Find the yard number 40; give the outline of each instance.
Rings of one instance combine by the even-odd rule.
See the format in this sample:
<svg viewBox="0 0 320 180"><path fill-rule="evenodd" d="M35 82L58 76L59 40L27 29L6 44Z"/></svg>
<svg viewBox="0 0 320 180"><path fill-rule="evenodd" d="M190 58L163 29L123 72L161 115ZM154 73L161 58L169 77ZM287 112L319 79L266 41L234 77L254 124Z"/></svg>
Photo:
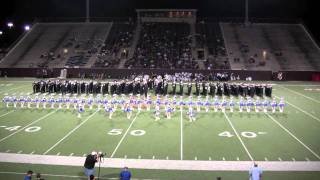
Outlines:
<svg viewBox="0 0 320 180"><path fill-rule="evenodd" d="M253 132L247 131L243 131L245 132L241 132L241 136L245 137L246 138L256 138L257 136L257 134ZM234 136L231 132L227 131L225 131L218 134L218 135L222 137L227 137L229 138Z"/></svg>

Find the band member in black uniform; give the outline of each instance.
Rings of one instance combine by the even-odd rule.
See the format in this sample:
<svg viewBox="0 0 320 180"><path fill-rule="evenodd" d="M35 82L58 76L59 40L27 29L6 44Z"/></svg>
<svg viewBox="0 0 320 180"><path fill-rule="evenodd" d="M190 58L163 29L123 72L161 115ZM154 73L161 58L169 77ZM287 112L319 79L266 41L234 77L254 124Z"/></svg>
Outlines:
<svg viewBox="0 0 320 180"><path fill-rule="evenodd" d="M231 93L232 95L237 97L239 94L239 85L235 84L231 84Z"/></svg>
<svg viewBox="0 0 320 180"><path fill-rule="evenodd" d="M255 90L255 94L260 97L262 97L262 93L261 95L262 92L262 89L260 88L262 88L260 84L255 84L257 85L254 85Z"/></svg>
<svg viewBox="0 0 320 180"><path fill-rule="evenodd" d="M268 97L272 97L272 86L270 85L266 85L265 88L265 95Z"/></svg>
<svg viewBox="0 0 320 180"><path fill-rule="evenodd" d="M80 91L81 95L83 93L85 93L85 82L81 81L80 86Z"/></svg>
<svg viewBox="0 0 320 180"><path fill-rule="evenodd" d="M47 93L49 90L49 85L48 81L45 81L45 92Z"/></svg>
<svg viewBox="0 0 320 180"><path fill-rule="evenodd" d="M148 94L148 85L149 84L145 83L143 85L143 91L146 98Z"/></svg>
<svg viewBox="0 0 320 180"><path fill-rule="evenodd" d="M66 82L64 82L60 84L60 90L62 95L66 94Z"/></svg>
<svg viewBox="0 0 320 180"><path fill-rule="evenodd" d="M215 93L216 89L216 85L212 82L211 81L209 85L210 87L210 94L213 98L214 97L216 92Z"/></svg>
<svg viewBox="0 0 320 180"><path fill-rule="evenodd" d="M118 82L116 84L116 92L114 92L118 95L120 95L122 91L121 84L122 83Z"/></svg>
<svg viewBox="0 0 320 180"><path fill-rule="evenodd" d="M202 95L206 95L207 94L206 89L206 82L202 82Z"/></svg>
<svg viewBox="0 0 320 180"><path fill-rule="evenodd" d="M35 80L32 84L33 89L33 93L37 93L37 84L38 84Z"/></svg>
<svg viewBox="0 0 320 180"><path fill-rule="evenodd" d="M228 83L224 83L224 95L226 96L230 96L231 89L229 84Z"/></svg>
<svg viewBox="0 0 320 180"><path fill-rule="evenodd" d="M172 83L172 95L175 95L176 93L176 82L174 80Z"/></svg>
<svg viewBox="0 0 320 180"><path fill-rule="evenodd" d="M200 95L200 84L197 80L195 84L196 90L195 95L198 96Z"/></svg>
<svg viewBox="0 0 320 180"><path fill-rule="evenodd" d="M85 94L89 94L89 83L87 81L85 84Z"/></svg>
<svg viewBox="0 0 320 180"><path fill-rule="evenodd" d="M108 89L108 87L106 83L102 83L101 86L101 91L103 95L107 94L108 92L107 87Z"/></svg>
<svg viewBox="0 0 320 180"><path fill-rule="evenodd" d="M242 88L243 86L243 95L245 98L248 94L248 85L244 84L243 84Z"/></svg>
<svg viewBox="0 0 320 180"><path fill-rule="evenodd" d="M192 91L192 84L190 81L187 85L187 89L188 87L187 91L187 95L190 96Z"/></svg>
<svg viewBox="0 0 320 180"><path fill-rule="evenodd" d="M82 93L81 90L82 83L77 81L76 84L77 91L76 89L77 94L81 94Z"/></svg>
<svg viewBox="0 0 320 180"><path fill-rule="evenodd" d="M45 93L45 86L44 81L41 81L40 84L40 91L41 93Z"/></svg>
<svg viewBox="0 0 320 180"><path fill-rule="evenodd" d="M250 97L254 97L255 93L255 89L254 84L253 86L252 84L248 86L248 92Z"/></svg>
<svg viewBox="0 0 320 180"><path fill-rule="evenodd" d="M137 93L137 82L133 82L133 95L136 95Z"/></svg>
<svg viewBox="0 0 320 180"><path fill-rule="evenodd" d="M164 84L163 91L163 95L167 95L168 91L168 83L165 79Z"/></svg>
<svg viewBox="0 0 320 180"><path fill-rule="evenodd" d="M223 92L223 87L219 82L217 85L217 94L218 96L222 96Z"/></svg>
<svg viewBox="0 0 320 180"><path fill-rule="evenodd" d="M181 95L182 97L183 93L184 83L181 81L180 80L179 87L180 85L180 90L179 95Z"/></svg>

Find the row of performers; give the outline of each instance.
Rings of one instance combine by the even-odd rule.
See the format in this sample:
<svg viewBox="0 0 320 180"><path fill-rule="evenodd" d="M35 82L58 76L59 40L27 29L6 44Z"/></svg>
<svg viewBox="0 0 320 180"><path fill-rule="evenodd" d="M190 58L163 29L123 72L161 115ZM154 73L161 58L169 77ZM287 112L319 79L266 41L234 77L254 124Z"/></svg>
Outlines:
<svg viewBox="0 0 320 180"><path fill-rule="evenodd" d="M156 83L156 84L152 81L141 82L131 81L127 81L97 82L89 81L91 82L79 81L39 81L33 83L33 93L50 93L73 94L118 94L116 95L125 94L131 94L136 95L138 94L147 96L149 90L154 90L155 94L160 94L165 95L169 94L176 95L186 95L190 96L195 88L193 94L197 96L201 95L208 96L206 95L216 96L214 95L223 96L221 95L230 96L250 96L252 97L256 95L261 97L265 95L266 96L271 97L272 93L272 86L267 84L256 84L234 83L197 82L193 83L189 82L187 83L179 82L181 83L162 81ZM169 86L171 87L169 92Z"/></svg>
<svg viewBox="0 0 320 180"><path fill-rule="evenodd" d="M91 110L95 105L99 111L102 107L106 111L110 113L110 119L113 113L120 104L122 110L128 110L132 111L133 107L137 107L137 111L141 111L144 106L147 111L150 111L151 106L155 106L156 111L159 110L160 106L164 106L167 114L175 111L177 106L182 109L185 106L192 107L196 107L197 112L200 112L204 108L207 113L212 107L215 112L219 110L225 112L227 108L233 113L235 105L239 107L239 112L243 112L245 110L250 113L252 108L254 108L256 113L261 111L267 112L270 107L273 113L276 112L277 106L282 114L285 103L282 97L278 103L274 97L270 102L267 97L262 100L258 97L255 99L249 97L245 100L242 96L237 103L231 96L228 102L224 96L220 101L217 95L212 100L208 95L204 100L199 96L195 102L191 96L185 101L182 96L178 101L175 95L171 100L167 96L162 99L158 95L154 102L150 96L146 98L140 98L140 96L135 97L131 96L127 99L124 95L122 99L118 99L115 95L110 100L107 96L103 98L99 97L95 98L91 96L87 98L68 97L59 96L57 99L52 96L48 98L44 95L41 99L37 96L32 99L30 96L26 97L21 96L20 98L6 96L2 99L7 108L11 107L17 108L20 104L20 108L30 108L34 107L40 109L41 104L43 109L47 109L47 103L51 109L57 108L60 109L70 109L70 106L79 110L79 117L81 112L85 110L86 105Z"/></svg>

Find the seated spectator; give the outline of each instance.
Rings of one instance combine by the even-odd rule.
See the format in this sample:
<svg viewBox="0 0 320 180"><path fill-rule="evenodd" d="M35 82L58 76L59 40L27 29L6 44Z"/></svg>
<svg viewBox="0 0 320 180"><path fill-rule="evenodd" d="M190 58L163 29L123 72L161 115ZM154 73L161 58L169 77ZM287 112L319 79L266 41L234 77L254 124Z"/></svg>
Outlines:
<svg viewBox="0 0 320 180"><path fill-rule="evenodd" d="M120 173L120 180L130 180L131 178L131 173L128 169L128 167L124 167L124 168Z"/></svg>

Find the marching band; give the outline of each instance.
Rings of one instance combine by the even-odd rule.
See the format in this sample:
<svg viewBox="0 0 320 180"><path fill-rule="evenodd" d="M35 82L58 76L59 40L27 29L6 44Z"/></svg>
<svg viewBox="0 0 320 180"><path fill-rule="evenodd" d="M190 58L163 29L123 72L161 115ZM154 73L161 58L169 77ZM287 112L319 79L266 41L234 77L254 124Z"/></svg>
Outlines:
<svg viewBox="0 0 320 180"><path fill-rule="evenodd" d="M55 109L62 109L67 110L71 109L78 110L78 117L81 118L81 114L87 109L91 110L95 109L100 110L102 105L106 113L109 114L109 119L112 119L113 113L116 111L120 110L125 112L128 119L131 119L132 113L135 109L138 111L144 111L142 110L150 111L153 106L154 112L155 120L159 120L161 116L161 112L164 112L164 114L167 119L171 119L172 115L176 110L176 105L180 106L180 111L187 109L187 114L191 122L196 121L196 113L213 111L214 112L233 112L237 109L241 114L244 110L248 113L253 112L270 112L274 113L278 111L283 114L285 103L282 96L278 102L275 98L270 99L264 96L263 100L258 96L253 98L249 96L247 97L240 97L238 102L236 102L234 97L230 96L229 101L224 95L220 99L217 95L212 98L207 95L203 101L202 96L198 96L196 101L193 100L193 96L189 96L186 101L182 95L178 102L176 96L169 97L168 95L164 96L156 95L154 99L149 95L146 97L141 98L140 95L133 96L131 93L129 96L123 95L119 97L119 96L115 94L113 96L105 95L104 96L100 94L96 96L90 95L88 97L72 95L68 94L64 96L51 94L47 95L43 94L41 98L38 93L33 97L29 95L17 97L8 95L3 98L3 102L6 108L25 108L29 109L33 108L38 109L44 109L48 108ZM118 107L122 107L119 110Z"/></svg>

